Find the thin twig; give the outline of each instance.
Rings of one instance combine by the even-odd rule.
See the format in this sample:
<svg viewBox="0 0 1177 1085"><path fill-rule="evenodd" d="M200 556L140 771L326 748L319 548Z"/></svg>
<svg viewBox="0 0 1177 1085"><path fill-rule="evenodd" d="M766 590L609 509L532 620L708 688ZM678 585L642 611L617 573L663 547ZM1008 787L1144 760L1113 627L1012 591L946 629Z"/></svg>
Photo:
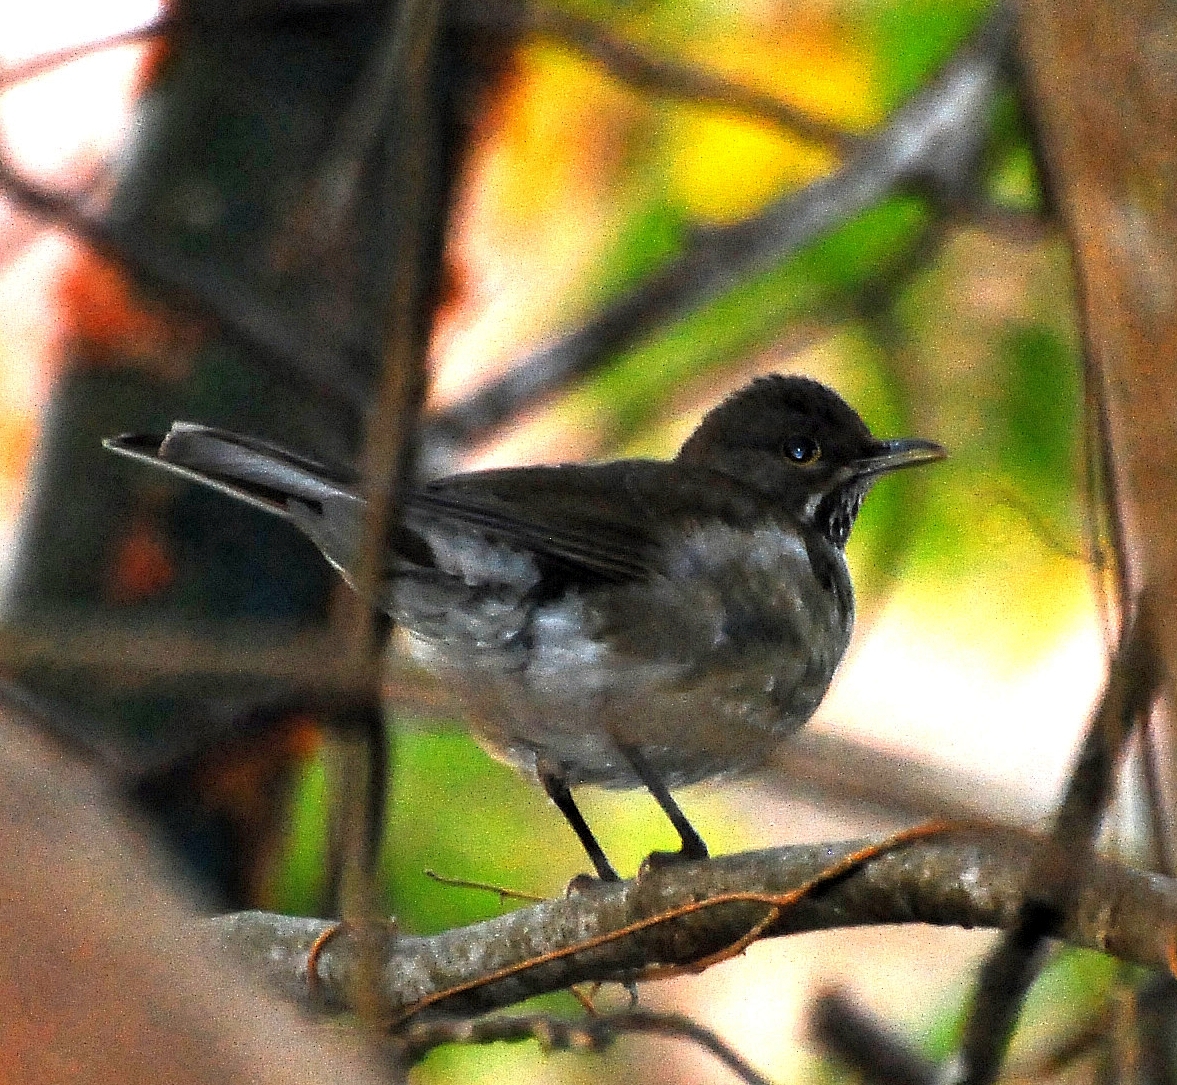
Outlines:
<svg viewBox="0 0 1177 1085"><path fill-rule="evenodd" d="M180 21L168 15L144 25L126 30L92 41L37 55L31 59L8 66L0 65L0 92L94 54L153 39L172 30Z"/></svg>
<svg viewBox="0 0 1177 1085"><path fill-rule="evenodd" d="M370 390L351 362L346 334L328 339L320 335L298 314L265 303L242 283L198 260L160 249L158 245L114 228L87 210L75 196L54 190L25 178L0 154L0 190L20 209L58 226L99 255L123 267L145 286L165 293L169 299L213 320L228 334L256 348L259 360L321 395L360 414L370 401Z"/></svg>
<svg viewBox="0 0 1177 1085"><path fill-rule="evenodd" d="M584 56L600 64L610 75L649 95L673 98L766 120L809 141L834 148L841 154L849 154L864 142L863 138L769 94L737 83L693 65L651 54L642 48L618 37L598 21L543 4L526 5L522 28L567 44Z"/></svg>
<svg viewBox="0 0 1177 1085"><path fill-rule="evenodd" d="M1063 537L1062 531L1048 521L1036 504L1029 500L1012 486L1007 484L994 485L995 502L1017 513L1025 522L1033 536L1050 552L1071 561L1102 568L1103 554L1097 549L1089 553Z"/></svg>
<svg viewBox="0 0 1177 1085"><path fill-rule="evenodd" d="M740 1079L750 1085L771 1085L769 1079L762 1075L711 1030L681 1015L640 1011L623 1011L575 1021L570 1021L543 1014L485 1017L477 1019L442 1019L414 1024L391 1041L402 1063L411 1065L437 1046L450 1043L479 1044L508 1041L536 1040L548 1051L584 1050L600 1051L611 1045L619 1036L630 1034L652 1034L692 1042L710 1052Z"/></svg>
<svg viewBox="0 0 1177 1085"><path fill-rule="evenodd" d="M1103 560L1093 568L1093 589L1102 619L1101 625L1110 648L1116 637L1116 624L1125 620L1124 609L1129 598L1128 561L1125 538L1120 520L1121 508L1118 484L1113 466L1113 456L1102 377L1092 362L1089 351L1083 347L1084 419L1082 429L1084 468L1084 521L1090 550L1105 556L1110 541L1111 561ZM1111 592L1108 585L1109 570L1112 579ZM1079 321L1084 319L1081 307Z"/></svg>
<svg viewBox="0 0 1177 1085"><path fill-rule="evenodd" d="M497 895L502 903L508 899L536 903L544 899L538 895L488 883L452 877L443 875L431 869L424 869L424 876L440 885L450 888L457 888L481 891Z"/></svg>
<svg viewBox="0 0 1177 1085"><path fill-rule="evenodd" d="M378 44L349 111L336 153L359 155L355 169L368 159L379 121L396 104L395 121L387 138L389 159L396 164L396 183L391 193L393 253L387 292L381 377L367 422L361 464L362 490L366 500L355 564L356 595L344 595L331 620L355 667L382 658L388 626L371 602L381 600L386 546L400 515L399 501L411 472L416 450L417 420L424 397L428 325L431 319L425 290L428 229L423 219L431 206L427 190L438 137L429 90L443 0L403 0L392 7L387 40ZM378 919L378 856L384 828L389 766L379 681L372 682L364 698L365 752L344 741L339 756L355 768L342 780L338 798L343 832L342 916L360 924ZM380 941L368 939L369 950L356 969L357 990L363 994L362 1015L371 1019L379 1010L379 962L373 954ZM337 159L325 168L345 168ZM347 177L336 178L347 188Z"/></svg>
<svg viewBox="0 0 1177 1085"><path fill-rule="evenodd" d="M437 137L429 112L428 85L442 5L441 0L405 0L400 4L389 64L400 74L397 98L399 129L395 158L400 164L394 234L396 249L388 288L389 298L381 382L376 392L366 432L362 462L363 487L366 498L362 537L356 555L355 578L359 599L378 599L384 549L410 469L415 445L416 421L425 392L424 375L428 323L423 286L422 250L427 230L421 219L426 205L427 167L434 160L433 145ZM349 648L358 659L372 650L371 621L354 621ZM356 608L370 618L370 610L361 604Z"/></svg>

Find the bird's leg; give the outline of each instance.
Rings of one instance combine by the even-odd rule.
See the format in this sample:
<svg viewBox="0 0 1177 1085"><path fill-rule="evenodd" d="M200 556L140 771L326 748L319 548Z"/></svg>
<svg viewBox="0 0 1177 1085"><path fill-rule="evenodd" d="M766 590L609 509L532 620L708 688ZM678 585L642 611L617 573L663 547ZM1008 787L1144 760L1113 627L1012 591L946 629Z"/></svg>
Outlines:
<svg viewBox="0 0 1177 1085"><path fill-rule="evenodd" d="M643 867L657 866L670 862L695 861L709 859L709 852L703 839L690 823L671 795L669 790L636 746L619 744L619 749L630 764L636 774L666 815L681 839L681 849L676 852L653 852L643 863Z"/></svg>
<svg viewBox="0 0 1177 1085"><path fill-rule="evenodd" d="M616 882L620 879L574 801L565 776L552 768L540 765L537 772L539 780L545 791L576 834L594 867L600 880L606 882Z"/></svg>

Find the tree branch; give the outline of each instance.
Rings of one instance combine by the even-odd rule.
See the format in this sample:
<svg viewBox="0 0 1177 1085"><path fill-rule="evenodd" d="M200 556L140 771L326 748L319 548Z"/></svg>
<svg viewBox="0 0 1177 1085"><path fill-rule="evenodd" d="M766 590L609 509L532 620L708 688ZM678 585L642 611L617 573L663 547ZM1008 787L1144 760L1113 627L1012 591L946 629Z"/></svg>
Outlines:
<svg viewBox="0 0 1177 1085"><path fill-rule="evenodd" d="M836 992L826 992L816 999L811 1009L810 1030L818 1044L829 1054L855 1070L865 1081L882 1085L936 1085L937 1069L931 1061L919 1055L894 1036L886 1025Z"/></svg>
<svg viewBox="0 0 1177 1085"><path fill-rule="evenodd" d="M584 894L534 905L472 926L425 937L402 935L393 942L383 969L383 992L390 1020L403 1019L428 1005L430 1013L473 1014L586 981L641 979L703 963L738 943L773 911L768 901L805 885L865 847L858 841L757 851L648 872L640 880L597 886ZM910 922L1009 928L1015 923L1041 837L1000 830L944 831L867 858L778 913L761 931L765 937L852 926ZM1086 865L1058 929L1059 938L1153 968L1167 969L1177 917L1177 883L1102 858ZM246 911L208 921L218 941L254 963L293 995L307 1001L306 954L331 922ZM327 943L318 959L316 987L331 1005L345 1005L359 951L346 930Z"/></svg>
<svg viewBox="0 0 1177 1085"><path fill-rule="evenodd" d="M1090 724L1057 814L1051 836L1034 860L1016 922L983 965L961 1046L958 1080L967 1085L988 1085L996 1078L1025 997L1040 969L1047 940L1054 936L1074 894L1078 892L1095 836L1112 793L1119 758L1136 722L1146 716L1159 682L1160 666L1151 642L1150 607L1147 597L1139 602L1135 620L1126 628L1123 643L1112 665L1101 703Z"/></svg>
<svg viewBox="0 0 1177 1085"><path fill-rule="evenodd" d="M164 16L144 25L118 32L99 39L36 55L30 59L10 65L0 64L0 92L97 53L115 49L130 44L139 44L153 39L167 32L179 23L174 17Z"/></svg>
<svg viewBox="0 0 1177 1085"><path fill-rule="evenodd" d="M654 1034L695 1043L711 1053L739 1078L751 1085L770 1085L769 1081L712 1031L681 1015L631 1010L570 1021L539 1014L506 1017L497 1015L474 1020L446 1018L416 1022L392 1040L400 1060L407 1065L416 1062L435 1047L450 1043L481 1044L507 1041L534 1040L550 1051L579 1050L602 1051L621 1035L637 1033Z"/></svg>

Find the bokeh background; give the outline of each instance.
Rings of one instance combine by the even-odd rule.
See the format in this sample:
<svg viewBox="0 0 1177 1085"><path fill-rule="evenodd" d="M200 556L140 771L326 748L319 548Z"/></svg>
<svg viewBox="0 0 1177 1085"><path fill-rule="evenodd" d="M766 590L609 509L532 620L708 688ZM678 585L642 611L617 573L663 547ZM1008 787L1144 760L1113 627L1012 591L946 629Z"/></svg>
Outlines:
<svg viewBox="0 0 1177 1085"><path fill-rule="evenodd" d="M883 481L866 504L848 550L861 607L854 645L811 730L868 756L832 762L833 778L814 783L782 761L751 780L696 786L680 798L715 852L882 832L909 822L909 805L871 793L872 757L916 781L928 804L1031 825L1047 816L1107 666L1101 574L1086 531L1078 341L1066 247L1045 220L1023 117L1011 92L996 99L976 206L945 209L919 193L897 195L613 359L606 368L464 454L465 466L670 455L710 405L760 372L804 372L836 386L879 434L930 436L950 448L951 460L925 473ZM536 344L571 328L679 249L694 226L735 222L836 167L835 153L762 120L636 92L560 41L524 39L480 115L455 202L444 304L432 336L430 405L442 409L504 371ZM574 5L629 41L763 90L853 133L867 133L930 79L981 21L984 4L919 0L638 0ZM513 907L490 892L440 886L426 870L541 895L555 895L584 864L573 838L541 793L486 756L453 721L396 717L393 787L381 891L404 929L429 933ZM936 1051L947 1050L968 984L990 938L958 930L869 928L766 942L705 975L645 987L642 1002L685 1012L711 1026L775 1081L827 1076L805 1040L805 1005L821 987L841 986ZM140 335L155 367L163 337L182 360L185 333L132 306L122 285L63 233L0 203L0 554L11 572L21 559L23 517L38 483L37 445L70 342ZM101 201L107 167L133 144L132 107L151 49L141 42L101 51L16 85L0 94L0 140L28 175ZM253 904L278 911L321 913L328 890L328 773L313 736L295 750L277 800L281 811L249 878ZM413 1076L426 1081L589 1081L611 1073L648 1081L726 1081L727 1073L702 1052L641 1038L604 1057L546 1056L529 1046L437 1051ZM160 13L149 2L47 3L0 11L0 62L7 66L148 22ZM1068 953L1040 984L1022 1043L1029 1048L1076 1020L1114 976L1102 959ZM584 793L584 811L624 873L671 838L653 803L641 794ZM149 546L135 552L131 579L167 575ZM245 768L219 777L220 795L257 786ZM1126 800L1118 823L1130 842L1133 822Z"/></svg>

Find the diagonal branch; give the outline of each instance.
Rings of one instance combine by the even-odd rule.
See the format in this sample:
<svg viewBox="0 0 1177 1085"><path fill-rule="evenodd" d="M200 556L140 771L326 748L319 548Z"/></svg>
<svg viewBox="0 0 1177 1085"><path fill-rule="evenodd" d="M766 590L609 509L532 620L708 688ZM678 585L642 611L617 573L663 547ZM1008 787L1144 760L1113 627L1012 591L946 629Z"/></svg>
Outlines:
<svg viewBox="0 0 1177 1085"><path fill-rule="evenodd" d="M757 214L728 226L698 229L690 235L678 256L572 333L522 359L509 373L434 419L430 435L441 449L458 447L481 438L513 416L520 402L533 402L594 370L617 352L662 325L721 295L734 284L780 263L818 237L905 187L921 185L946 196L961 196L971 183L987 128L990 102L1002 75L1010 40L1010 14L1001 6L976 38L933 80L904 106L838 170L796 193L781 198Z"/></svg>
<svg viewBox="0 0 1177 1085"><path fill-rule="evenodd" d="M35 56L28 60L10 65L0 65L0 92L33 79L96 53L116 49L129 44L139 44L153 39L167 32L178 24L174 17L165 16L146 24L119 32L94 41L90 41Z"/></svg>
<svg viewBox="0 0 1177 1085"><path fill-rule="evenodd" d="M408 1064L418 1061L433 1048L450 1043L480 1044L503 1041L536 1040L548 1050L603 1050L620 1035L638 1033L653 1034L693 1042L711 1053L741 1080L751 1085L769 1085L768 1080L709 1029L681 1015L632 1010L568 1021L542 1014L509 1017L493 1016L476 1019L446 1018L416 1022L392 1040L401 1062Z"/></svg>
<svg viewBox="0 0 1177 1085"><path fill-rule="evenodd" d="M1039 972L1048 939L1054 936L1079 886L1093 850L1095 836L1112 793L1119 758L1136 722L1146 715L1159 682L1159 665L1150 642L1149 604L1142 599L1137 617L1126 631L1124 641L1112 665L1103 699L1091 722L1057 814L1050 840L1035 858L1017 920L982 967L974 1002L961 1044L959 1080L967 1085L987 1085L996 1078L1028 989Z"/></svg>
<svg viewBox="0 0 1177 1085"><path fill-rule="evenodd" d="M0 154L0 192L22 210L58 226L99 255L126 269L141 285L163 293L201 315L213 318L223 330L258 350L259 357L308 388L355 411L362 412L370 397L368 388L352 364L347 343L338 344L319 335L298 315L261 302L251 291L221 271L175 252L165 253L159 246L118 230L85 208L76 198L25 178Z"/></svg>
<svg viewBox="0 0 1177 1085"><path fill-rule="evenodd" d="M818 997L811 1009L810 1030L814 1038L826 1052L854 1070L868 1083L882 1085L936 1085L938 1072L931 1061L921 1056L895 1037L887 1026L837 992L826 992Z"/></svg>

